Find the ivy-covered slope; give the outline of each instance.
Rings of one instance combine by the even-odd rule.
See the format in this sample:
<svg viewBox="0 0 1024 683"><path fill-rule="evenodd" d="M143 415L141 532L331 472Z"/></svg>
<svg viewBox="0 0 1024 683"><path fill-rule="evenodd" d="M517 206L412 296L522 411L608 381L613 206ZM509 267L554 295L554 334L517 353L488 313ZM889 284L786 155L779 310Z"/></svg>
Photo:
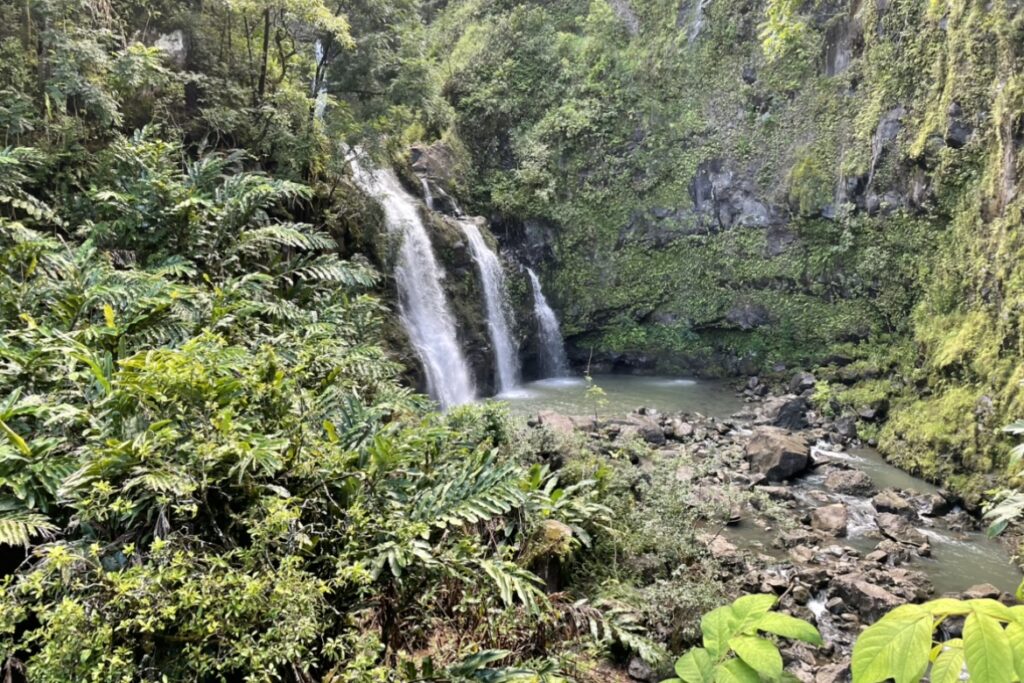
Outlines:
<svg viewBox="0 0 1024 683"><path fill-rule="evenodd" d="M451 3L431 28L445 95L456 111L456 133L474 169L464 187L480 210L492 210L511 246L540 261L577 358L668 370L689 369L704 373L750 372L771 367L824 364L834 384L820 392L825 410L872 405L892 412L881 442L906 464L934 476L961 464L983 471L999 453L997 426L1020 411L1020 276L1014 270L1020 246L1024 29L1021 3L954 0L867 2L796 2L792 0L608 0L513 3L464 0Z"/></svg>

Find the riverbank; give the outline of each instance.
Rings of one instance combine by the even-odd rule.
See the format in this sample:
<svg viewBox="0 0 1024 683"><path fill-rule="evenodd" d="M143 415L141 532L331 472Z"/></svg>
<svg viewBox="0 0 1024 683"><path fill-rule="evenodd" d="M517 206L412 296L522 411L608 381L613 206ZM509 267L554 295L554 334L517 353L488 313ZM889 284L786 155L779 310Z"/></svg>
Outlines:
<svg viewBox="0 0 1024 683"><path fill-rule="evenodd" d="M706 557L713 560L726 593L775 593L782 609L818 625L827 646L818 649L795 643L783 649L788 668L801 680L825 683L848 680L850 648L862 628L896 606L940 595L991 597L1009 602L1021 576L1003 546L984 537L978 521L954 495L901 472L859 441L853 422L844 419L832 420L816 413L805 395L813 388L813 377L798 375L787 386L795 391L778 394L752 379L739 389L743 407L727 417L693 410L664 412L644 406L615 417L576 415L540 409L529 424L568 442L585 443L587 450L631 461L635 473L630 487L638 500L667 479L686 505L697 512ZM634 660L627 669L633 680L659 680L660 674ZM678 386L694 400L699 394L692 384ZM711 395L708 406L720 407Z"/></svg>

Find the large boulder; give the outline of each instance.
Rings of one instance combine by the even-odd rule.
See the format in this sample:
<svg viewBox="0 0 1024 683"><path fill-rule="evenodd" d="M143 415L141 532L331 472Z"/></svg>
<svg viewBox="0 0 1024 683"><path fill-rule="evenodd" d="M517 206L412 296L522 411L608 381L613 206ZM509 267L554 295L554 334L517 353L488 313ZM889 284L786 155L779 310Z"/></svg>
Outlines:
<svg viewBox="0 0 1024 683"><path fill-rule="evenodd" d="M836 577L834 581L836 591L843 600L854 609L865 619L871 622L875 621L892 609L904 603L904 600L882 587L869 582L863 574L853 573Z"/></svg>
<svg viewBox="0 0 1024 683"><path fill-rule="evenodd" d="M787 480L804 472L810 464L810 444L802 437L777 427L758 427L746 445L745 454L753 471L764 475L768 480L776 482Z"/></svg>
<svg viewBox="0 0 1024 683"><path fill-rule="evenodd" d="M553 411L542 411L538 413L538 424L556 433L563 434L572 434L575 429L574 421L569 417Z"/></svg>
<svg viewBox="0 0 1024 683"><path fill-rule="evenodd" d="M923 533L913 526L906 517L890 513L879 513L876 519L876 524L884 536L898 542L918 546L924 545L928 540Z"/></svg>
<svg viewBox="0 0 1024 683"><path fill-rule="evenodd" d="M861 470L837 470L828 471L824 483L825 488L836 493L851 495L866 495L872 491L873 485L871 478Z"/></svg>
<svg viewBox="0 0 1024 683"><path fill-rule="evenodd" d="M811 513L811 523L813 528L833 536L840 537L846 536L847 532L848 512L846 506L841 503L835 503L817 508Z"/></svg>
<svg viewBox="0 0 1024 683"><path fill-rule="evenodd" d="M912 505L904 496L894 489L889 488L880 492L872 498L872 504L877 511L881 513L887 513L898 514L909 517L916 517L916 512Z"/></svg>

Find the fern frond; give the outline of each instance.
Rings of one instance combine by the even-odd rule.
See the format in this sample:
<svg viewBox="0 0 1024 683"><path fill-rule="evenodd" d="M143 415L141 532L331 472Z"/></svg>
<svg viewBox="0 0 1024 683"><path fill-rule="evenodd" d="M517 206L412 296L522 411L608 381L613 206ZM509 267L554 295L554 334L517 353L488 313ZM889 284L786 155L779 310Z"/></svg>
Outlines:
<svg viewBox="0 0 1024 683"><path fill-rule="evenodd" d="M52 538L58 529L46 516L36 513L13 511L0 512L0 545L6 545L18 547L28 547L34 537L40 537L46 539Z"/></svg>

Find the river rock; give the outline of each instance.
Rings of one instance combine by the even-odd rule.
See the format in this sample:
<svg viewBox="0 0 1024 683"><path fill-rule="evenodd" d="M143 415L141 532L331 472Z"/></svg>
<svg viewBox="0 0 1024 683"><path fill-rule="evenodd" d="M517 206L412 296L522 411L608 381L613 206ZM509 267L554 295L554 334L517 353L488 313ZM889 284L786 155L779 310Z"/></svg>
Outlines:
<svg viewBox="0 0 1024 683"><path fill-rule="evenodd" d="M630 659L627 669L627 673L631 679L644 682L657 680L651 667L639 657L635 656Z"/></svg>
<svg viewBox="0 0 1024 683"><path fill-rule="evenodd" d="M997 599L1001 596L1001 591L993 585L988 583L977 584L970 587L961 594L964 599L983 599L988 598L993 599Z"/></svg>
<svg viewBox="0 0 1024 683"><path fill-rule="evenodd" d="M692 436L694 432L694 428L692 424L679 418L672 418L667 425L667 429L668 435L672 436L674 439L682 441Z"/></svg>
<svg viewBox="0 0 1024 683"><path fill-rule="evenodd" d="M877 511L881 513L888 513L899 514L910 517L917 516L910 503L900 494L895 490L890 488L882 491L872 498L872 504Z"/></svg>
<svg viewBox="0 0 1024 683"><path fill-rule="evenodd" d="M745 453L753 471L763 474L768 480L777 482L786 480L805 471L810 463L810 446L806 440L785 430L773 427L758 427L746 446Z"/></svg>
<svg viewBox="0 0 1024 683"><path fill-rule="evenodd" d="M835 503L827 506L820 507L814 510L811 515L811 521L812 527L833 536L842 537L846 536L847 531L848 513L846 506L841 503Z"/></svg>
<svg viewBox="0 0 1024 683"><path fill-rule="evenodd" d="M865 495L871 492L874 487L870 477L861 470L832 470L827 475L824 482L825 488L836 493L851 495Z"/></svg>
<svg viewBox="0 0 1024 683"><path fill-rule="evenodd" d="M892 609L903 604L904 600L882 587L869 582L862 574L852 573L835 577L834 584L837 592L850 607L867 620L873 622Z"/></svg>
<svg viewBox="0 0 1024 683"><path fill-rule="evenodd" d="M919 546L927 544L927 538L919 530L914 527L906 517L890 513L880 513L875 521L882 534L891 539L899 542Z"/></svg>
<svg viewBox="0 0 1024 683"><path fill-rule="evenodd" d="M542 411L538 413L538 424L556 433L565 434L571 434L575 431L575 426L571 418L554 411Z"/></svg>

